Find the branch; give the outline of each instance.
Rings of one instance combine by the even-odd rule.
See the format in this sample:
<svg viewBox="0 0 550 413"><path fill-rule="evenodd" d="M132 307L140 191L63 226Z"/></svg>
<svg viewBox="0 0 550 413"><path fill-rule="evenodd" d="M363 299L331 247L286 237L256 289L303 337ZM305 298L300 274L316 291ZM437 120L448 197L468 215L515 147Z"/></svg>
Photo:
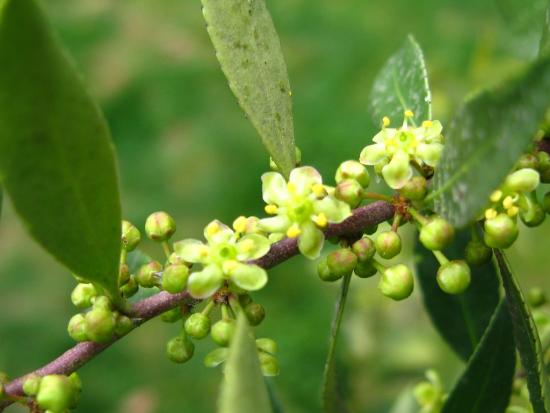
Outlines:
<svg viewBox="0 0 550 413"><path fill-rule="evenodd" d="M28 375L35 374L41 376L53 374L69 374L81 367L123 337L116 337L112 341L105 343L84 342L77 344L57 358L39 369L20 377L4 385L6 396L23 396L22 385ZM387 202L377 201L356 209L350 217L338 224L330 224L325 231L326 237L345 236L353 236L370 227L385 221L393 217L395 211L393 206ZM189 297L187 292L172 294L163 291L134 304L132 313L134 323L136 327L183 303ZM297 239L286 238L272 245L270 250L265 256L250 262L268 269L298 254ZM0 411L14 402L7 400L0 403Z"/></svg>

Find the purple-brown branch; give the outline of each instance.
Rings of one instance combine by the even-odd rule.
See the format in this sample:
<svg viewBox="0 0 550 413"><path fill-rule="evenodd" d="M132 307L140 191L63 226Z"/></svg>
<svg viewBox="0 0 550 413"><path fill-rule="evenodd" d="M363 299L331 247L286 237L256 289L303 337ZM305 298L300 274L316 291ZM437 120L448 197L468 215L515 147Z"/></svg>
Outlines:
<svg viewBox="0 0 550 413"><path fill-rule="evenodd" d="M122 337L117 337L111 341L103 344L88 342L84 342L77 344L54 360L39 369L13 380L3 386L7 396L19 396L23 395L22 385L26 377L30 374L36 374L40 376L52 374L70 374L85 364ZM367 228L392 218L395 212L394 206L381 200L356 209L350 217L338 224L330 224L325 231L326 237L338 237L354 236ZM189 297L187 293L170 294L164 291L142 300L134 304L132 314L136 327L183 303ZM270 251L264 256L251 262L265 268L270 268L298 254L297 239L286 238L272 245ZM14 402L8 400L0 403L0 411Z"/></svg>

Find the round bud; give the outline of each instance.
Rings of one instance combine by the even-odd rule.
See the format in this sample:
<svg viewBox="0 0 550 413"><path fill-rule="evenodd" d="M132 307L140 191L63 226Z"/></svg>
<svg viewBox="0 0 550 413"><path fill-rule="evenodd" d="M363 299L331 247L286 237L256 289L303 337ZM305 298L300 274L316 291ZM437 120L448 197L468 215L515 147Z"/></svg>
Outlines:
<svg viewBox="0 0 550 413"><path fill-rule="evenodd" d="M468 264L475 266L480 266L490 261L492 254L492 249L488 247L482 242L478 240L471 240L467 245L465 249L465 258Z"/></svg>
<svg viewBox="0 0 550 413"><path fill-rule="evenodd" d="M132 297L138 290L139 286L134 276L131 276L127 283L120 287L120 290L123 296L126 298Z"/></svg>
<svg viewBox="0 0 550 413"><path fill-rule="evenodd" d="M168 358L172 361L176 363L185 363L191 359L194 353L194 344L189 340L183 337L179 336L168 341L166 347L166 353Z"/></svg>
<svg viewBox="0 0 550 413"><path fill-rule="evenodd" d="M508 248L513 244L519 235L519 231L516 222L506 214L502 213L493 218L486 220L484 224L484 240L486 245L492 248Z"/></svg>
<svg viewBox="0 0 550 413"><path fill-rule="evenodd" d="M53 412L60 413L64 412L70 408L74 397L75 388L67 376L60 375L48 375L43 377L42 377L36 398L36 401L39 407L44 410L50 410Z"/></svg>
<svg viewBox="0 0 550 413"><path fill-rule="evenodd" d="M406 266L402 264L399 264L392 267L388 268L383 272L379 282L378 287L382 294L397 301L402 300L410 296L414 288L414 279L411 270Z"/></svg>
<svg viewBox="0 0 550 413"><path fill-rule="evenodd" d="M23 383L22 388L24 393L28 396L36 396L39 390L41 379L41 377L36 374L30 374L25 380Z"/></svg>
<svg viewBox="0 0 550 413"><path fill-rule="evenodd" d="M349 160L340 164L336 172L335 179L336 183L338 184L343 181L349 179L357 181L362 188L368 187L370 183L370 177L367 169L360 162L353 160Z"/></svg>
<svg viewBox="0 0 550 413"><path fill-rule="evenodd" d="M331 282L335 281L341 278L341 276L331 272L327 262L327 258L323 258L318 262L317 269L318 275L320 279L324 281Z"/></svg>
<svg viewBox="0 0 550 413"><path fill-rule="evenodd" d="M539 173L535 170L530 168L524 168L514 172L507 176L504 185L505 188L513 192L531 192L539 185L540 181L540 177Z"/></svg>
<svg viewBox="0 0 550 413"><path fill-rule="evenodd" d="M402 196L413 201L419 201L423 200L426 196L427 192L427 181L424 177L420 176L415 176L410 179L399 191Z"/></svg>
<svg viewBox="0 0 550 413"><path fill-rule="evenodd" d="M197 339L201 339L207 336L210 330L211 326L211 322L209 317L201 313L195 313L190 316L186 319L184 326L185 332L191 337Z"/></svg>
<svg viewBox="0 0 550 413"><path fill-rule="evenodd" d="M437 281L440 288L445 292L449 294L459 294L465 291L469 286L471 279L471 274L470 269L466 262L461 260L453 260L441 266L437 273Z"/></svg>
<svg viewBox="0 0 550 413"><path fill-rule="evenodd" d="M373 261L371 260L372 261L358 262L358 263L354 270L355 275L356 275L361 278L368 278L373 276L377 273L377 269L373 266Z"/></svg>
<svg viewBox="0 0 550 413"><path fill-rule="evenodd" d="M264 376L269 377L275 376L279 375L280 371L279 364L277 360L273 355L263 352L259 352L259 357L261 369Z"/></svg>
<svg viewBox="0 0 550 413"><path fill-rule="evenodd" d="M356 180L350 179L345 179L338 183L335 189L334 196L338 199L346 203L351 207L354 208L358 206L362 200L362 196L363 190L362 186Z"/></svg>
<svg viewBox="0 0 550 413"><path fill-rule="evenodd" d="M550 214L550 192L547 192L544 197L542 202L542 206L544 210L547 214Z"/></svg>
<svg viewBox="0 0 550 413"><path fill-rule="evenodd" d="M235 320L229 319L223 320L223 319L213 324L211 331L211 336L214 342L221 346L225 347L229 345L232 338L234 334L236 326Z"/></svg>
<svg viewBox="0 0 550 413"><path fill-rule="evenodd" d="M256 339L256 343L257 347L259 350L273 355L277 353L278 349L278 347L275 341L269 338L258 338L260 339Z"/></svg>
<svg viewBox="0 0 550 413"><path fill-rule="evenodd" d="M250 325L255 326L259 325L265 317L265 311L264 307L260 304L256 303L250 303L244 307L244 310Z"/></svg>
<svg viewBox="0 0 550 413"><path fill-rule="evenodd" d="M149 238L155 241L166 241L173 235L176 230L176 225L174 219L169 215L165 212L156 212L150 215L147 219L145 225L145 232Z"/></svg>
<svg viewBox="0 0 550 413"><path fill-rule="evenodd" d="M521 156L516 165L516 169L521 169L528 168L537 170L539 166L539 161L538 156L532 153L528 153L530 154L525 154Z"/></svg>
<svg viewBox="0 0 550 413"><path fill-rule="evenodd" d="M188 267L182 264L173 264L166 267L163 272L161 285L164 290L170 293L175 294L181 292L185 288L187 281L189 273Z"/></svg>
<svg viewBox="0 0 550 413"><path fill-rule="evenodd" d="M71 294L71 300L73 304L78 308L84 309L92 306L92 299L97 296L98 293L93 284L89 283L79 283L73 290Z"/></svg>
<svg viewBox="0 0 550 413"><path fill-rule="evenodd" d="M135 249L139 243L141 238L141 235L138 229L132 224L128 221L124 220L122 222L122 232L121 236L122 248L127 252L131 251Z"/></svg>
<svg viewBox="0 0 550 413"><path fill-rule="evenodd" d="M544 221L546 217L546 214L542 206L537 202L530 202L528 210L520 210L520 217L522 221L526 226L531 227L535 227L541 225Z"/></svg>
<svg viewBox="0 0 550 413"><path fill-rule="evenodd" d="M530 305L534 308L536 308L540 307L546 303L546 298L543 290L539 287L533 287L535 288L531 288L528 292L528 301Z"/></svg>
<svg viewBox="0 0 550 413"><path fill-rule="evenodd" d="M354 254L355 254L359 262L365 262L371 260L374 256L376 252L376 248L374 243L369 237L364 237L352 244L352 250Z"/></svg>
<svg viewBox="0 0 550 413"><path fill-rule="evenodd" d="M382 258L386 259L390 259L398 255L401 251L402 245L400 236L396 232L392 231L385 231L379 233L375 241L375 247L377 252Z"/></svg>
<svg viewBox="0 0 550 413"><path fill-rule="evenodd" d="M148 263L141 266L136 275L136 280L141 287L150 288L157 285L158 272L159 274L162 270L162 265L157 261L152 261Z"/></svg>
<svg viewBox="0 0 550 413"><path fill-rule="evenodd" d="M327 257L327 265L331 273L338 277L338 278L349 275L353 272L354 269L357 264L357 256L348 248L341 248L331 252Z"/></svg>
<svg viewBox="0 0 550 413"><path fill-rule="evenodd" d="M67 329L69 335L74 341L80 342L87 341L88 337L86 331L86 325L85 318L83 314L75 314L69 321Z"/></svg>
<svg viewBox="0 0 550 413"><path fill-rule="evenodd" d="M85 330L89 340L99 343L104 343L110 341L114 334L116 326L116 320L114 314L110 310L103 308L94 308L85 315Z"/></svg>
<svg viewBox="0 0 550 413"><path fill-rule="evenodd" d="M173 323L181 319L182 315L180 307L176 307L161 314L160 317L161 321L169 323Z"/></svg>
<svg viewBox="0 0 550 413"><path fill-rule="evenodd" d="M451 224L444 219L438 216L435 216L430 218L428 223L421 228L419 238L421 242L427 249L436 251L441 250L451 243L453 239L455 231Z"/></svg>
<svg viewBox="0 0 550 413"><path fill-rule="evenodd" d="M131 275L129 269L128 265L124 264L120 264L119 269L119 286L121 286L125 284L129 281Z"/></svg>
<svg viewBox="0 0 550 413"><path fill-rule="evenodd" d="M120 337L125 335L128 333L133 329L134 325L131 319L128 317L124 315L119 314L116 318L116 321L115 334Z"/></svg>
<svg viewBox="0 0 550 413"><path fill-rule="evenodd" d="M103 295L99 295L95 297L94 297L92 301L93 303L93 308L100 308L110 310L112 309L111 301L110 300L107 296Z"/></svg>

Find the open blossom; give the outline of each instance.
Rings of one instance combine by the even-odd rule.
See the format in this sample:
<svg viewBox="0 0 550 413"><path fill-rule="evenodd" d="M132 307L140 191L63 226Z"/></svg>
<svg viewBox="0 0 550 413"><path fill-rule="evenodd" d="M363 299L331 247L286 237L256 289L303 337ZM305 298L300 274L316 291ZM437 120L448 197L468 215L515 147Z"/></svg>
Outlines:
<svg viewBox="0 0 550 413"><path fill-rule="evenodd" d="M260 290L267 282L267 272L259 266L246 263L247 261L259 258L269 252L270 244L267 238L261 234L253 233L242 234L246 231L246 219L240 219L236 220L234 224L236 231L217 220L212 221L205 227L204 234L207 244L195 239L185 239L174 244L175 253L183 260L191 263L202 264L202 270L191 274L188 281L188 291L194 298L206 298L214 294L227 280L238 287L248 291Z"/></svg>
<svg viewBox="0 0 550 413"><path fill-rule="evenodd" d="M303 166L291 171L288 184L280 173L269 172L262 175L263 191L263 199L268 204L265 208L266 212L274 216L269 218L261 219L258 224L259 228L267 232L283 234L291 238L298 238L298 246L301 253L307 257L313 259L318 257L324 241L324 235L321 229L326 227L329 223L339 223L351 215L350 206L328 194L322 183L322 178L317 170L309 166Z"/></svg>
<svg viewBox="0 0 550 413"><path fill-rule="evenodd" d="M434 168L440 158L443 147L442 126L439 121L424 121L420 127L413 127L409 125L407 119L413 116L412 112L406 111L402 128L388 128L389 118L384 118L382 130L373 137L374 144L366 146L360 154L360 162L366 165L376 166L377 171L380 171L387 184L394 189L402 188L411 178L414 173L410 162L415 161L420 165L424 164Z"/></svg>

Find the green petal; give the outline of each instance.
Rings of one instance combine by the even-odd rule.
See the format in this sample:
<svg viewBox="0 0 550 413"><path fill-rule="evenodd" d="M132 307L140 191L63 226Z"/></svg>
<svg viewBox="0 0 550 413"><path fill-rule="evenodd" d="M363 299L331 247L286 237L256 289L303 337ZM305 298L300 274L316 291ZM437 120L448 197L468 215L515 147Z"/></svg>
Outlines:
<svg viewBox="0 0 550 413"><path fill-rule="evenodd" d="M234 231L228 226L218 220L213 220L205 227L204 232L204 236L208 243L212 245L228 242L234 234Z"/></svg>
<svg viewBox="0 0 550 413"><path fill-rule="evenodd" d="M441 121L436 120L432 122L432 125L424 129L423 133L425 141L428 143L440 143L441 139L441 133L443 128L440 122Z"/></svg>
<svg viewBox="0 0 550 413"><path fill-rule="evenodd" d="M393 128L384 128L374 136L372 140L376 143L384 143L387 139L391 139L392 138L396 135L397 131L397 129Z"/></svg>
<svg viewBox="0 0 550 413"><path fill-rule="evenodd" d="M300 228L302 232L298 240L298 247L301 253L306 257L310 259L315 259L319 257L324 241L324 235L322 231L317 228L313 222L307 222L302 224Z"/></svg>
<svg viewBox="0 0 550 413"><path fill-rule="evenodd" d="M391 188L396 189L402 188L410 179L412 177L413 173L412 169L409 163L409 155L403 151L398 151L393 157L389 164L388 164L382 168L382 174L386 182Z"/></svg>
<svg viewBox="0 0 550 413"><path fill-rule="evenodd" d="M383 161L387 156L385 145L382 143L376 143L378 144L368 145L362 150L360 154L360 162L365 165L374 165L379 163Z"/></svg>
<svg viewBox="0 0 550 413"><path fill-rule="evenodd" d="M330 196L327 196L321 200L314 202L314 210L316 214L324 213L330 223L337 223L341 222L345 219L351 215L351 210L349 205Z"/></svg>
<svg viewBox="0 0 550 413"><path fill-rule="evenodd" d="M198 240L194 239L187 239L174 243L174 250L177 256L185 261L192 263L201 263L205 262L205 253L203 256L203 251L209 251L209 247L202 242Z"/></svg>
<svg viewBox="0 0 550 413"><path fill-rule="evenodd" d="M257 234L249 234L242 237L238 242L236 246L238 252L237 256L237 260L243 261L260 258L268 252L270 248L270 244L269 240L265 237L261 235Z"/></svg>
<svg viewBox="0 0 550 413"><path fill-rule="evenodd" d="M289 179L289 183L293 184L296 189L296 193L302 195L306 195L310 193L312 185L317 184L322 184L322 178L319 172L315 168L308 166L296 168L291 171Z"/></svg>
<svg viewBox="0 0 550 413"><path fill-rule="evenodd" d="M286 215L278 215L273 217L261 219L258 223L258 227L260 230L272 233L281 232L285 232L291 224L290 221Z"/></svg>
<svg viewBox="0 0 550 413"><path fill-rule="evenodd" d="M239 263L235 269L231 271L230 278L232 282L242 289L249 291L255 291L264 287L268 279L266 271L259 266Z"/></svg>
<svg viewBox="0 0 550 413"><path fill-rule="evenodd" d="M429 166L435 167L440 159L443 148L443 145L438 143L432 143L428 144L422 143L417 146L416 152L416 156Z"/></svg>
<svg viewBox="0 0 550 413"><path fill-rule="evenodd" d="M263 200L268 204L272 204L281 205L285 203L289 196L288 194L286 182L282 175L278 173L274 172L269 172L263 174L261 178L262 182L262 190Z"/></svg>
<svg viewBox="0 0 550 413"><path fill-rule="evenodd" d="M189 276L188 283L188 290L191 296L195 298L202 299L207 298L214 294L223 284L223 275L221 270L216 264L212 264L205 267L202 271L193 273Z"/></svg>
<svg viewBox="0 0 550 413"><path fill-rule="evenodd" d="M209 368L216 367L226 361L228 357L229 351L229 347L222 347L214 350L210 352L205 356L204 361L204 365Z"/></svg>

